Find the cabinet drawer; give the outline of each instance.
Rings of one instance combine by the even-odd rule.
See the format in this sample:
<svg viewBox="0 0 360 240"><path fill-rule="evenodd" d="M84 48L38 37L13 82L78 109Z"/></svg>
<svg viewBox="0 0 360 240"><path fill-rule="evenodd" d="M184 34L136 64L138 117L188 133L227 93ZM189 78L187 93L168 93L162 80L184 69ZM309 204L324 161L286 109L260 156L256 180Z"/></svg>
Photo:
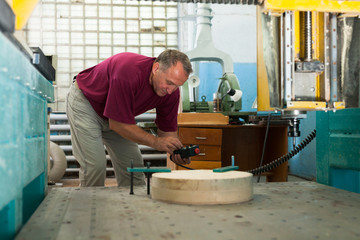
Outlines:
<svg viewBox="0 0 360 240"><path fill-rule="evenodd" d="M189 167L195 169L209 169L220 168L221 166L221 161L193 161L189 164L183 166ZM182 170L186 170L186 169L179 166L177 166L177 169Z"/></svg>
<svg viewBox="0 0 360 240"><path fill-rule="evenodd" d="M222 142L222 130L220 129L195 128L194 128L179 128L179 137L182 143L185 144L212 145L218 145L220 146Z"/></svg>
<svg viewBox="0 0 360 240"><path fill-rule="evenodd" d="M221 147L219 146L200 145L199 145L200 151L200 152L198 155L191 157L191 160L195 160L210 161L221 161Z"/></svg>

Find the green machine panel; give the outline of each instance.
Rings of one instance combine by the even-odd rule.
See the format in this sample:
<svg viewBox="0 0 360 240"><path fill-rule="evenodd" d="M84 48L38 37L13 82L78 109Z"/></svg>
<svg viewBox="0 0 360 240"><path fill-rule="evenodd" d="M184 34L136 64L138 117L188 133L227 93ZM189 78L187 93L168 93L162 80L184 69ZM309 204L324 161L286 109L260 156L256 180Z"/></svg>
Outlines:
<svg viewBox="0 0 360 240"><path fill-rule="evenodd" d="M18 49L19 48L0 31L0 46L1 50L0 61L0 154L0 240L13 239L22 226L31 216L45 196L47 189L47 143L48 139L47 134L47 103L54 101L54 90L52 84L47 81L31 63L30 59Z"/></svg>
<svg viewBox="0 0 360 240"><path fill-rule="evenodd" d="M354 192L360 193L360 109L343 109L345 110L322 112L317 112L316 119L316 124L317 134L316 141L317 178L317 182Z"/></svg>

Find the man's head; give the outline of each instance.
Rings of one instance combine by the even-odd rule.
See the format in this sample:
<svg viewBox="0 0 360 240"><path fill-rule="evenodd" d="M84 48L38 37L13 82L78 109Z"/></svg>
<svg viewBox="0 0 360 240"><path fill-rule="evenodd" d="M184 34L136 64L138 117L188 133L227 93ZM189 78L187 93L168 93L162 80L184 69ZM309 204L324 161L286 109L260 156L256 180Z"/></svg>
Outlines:
<svg viewBox="0 0 360 240"><path fill-rule="evenodd" d="M158 96L164 96L173 93L178 87L183 85L188 78L190 74L193 70L190 62L186 54L176 50L165 50L156 59L152 67L152 71L150 77L150 83Z"/></svg>

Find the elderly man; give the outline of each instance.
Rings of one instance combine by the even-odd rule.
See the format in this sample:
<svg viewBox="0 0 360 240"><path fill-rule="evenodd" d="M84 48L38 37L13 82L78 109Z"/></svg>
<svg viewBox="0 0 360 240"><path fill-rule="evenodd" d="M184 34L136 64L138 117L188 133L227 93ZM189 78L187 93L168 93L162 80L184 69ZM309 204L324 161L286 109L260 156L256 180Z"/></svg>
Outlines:
<svg viewBox="0 0 360 240"><path fill-rule="evenodd" d="M172 155L174 161L181 164L189 163L191 159L181 159L179 154L173 154L174 150L181 148L182 144L177 137L177 115L180 96L179 87L184 84L192 70L191 63L185 54L176 50L166 50L156 58L147 57L142 55L131 53L121 53L113 56L96 65L81 72L77 75L67 97L67 113L71 129L73 153L80 165L80 186L104 186L106 174L106 156L104 150L105 145L113 165L118 186L124 186L129 185L130 181L129 175L126 171L132 160L135 168L143 166L143 160L137 144L146 145L160 151L164 151ZM156 118L155 122L158 128L158 136L151 135L136 125L135 116L156 108ZM142 173L137 173L134 179L134 185L144 185L144 177Z"/></svg>

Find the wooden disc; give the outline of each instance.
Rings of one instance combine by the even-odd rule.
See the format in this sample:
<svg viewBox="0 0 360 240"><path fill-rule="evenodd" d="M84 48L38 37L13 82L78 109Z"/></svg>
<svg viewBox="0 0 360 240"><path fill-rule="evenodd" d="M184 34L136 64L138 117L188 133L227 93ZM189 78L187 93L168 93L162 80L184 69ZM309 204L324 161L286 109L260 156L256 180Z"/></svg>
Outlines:
<svg viewBox="0 0 360 240"><path fill-rule="evenodd" d="M167 173L156 173L152 175L151 186L151 197L154 199L174 203L199 205L226 204L242 202L250 200L253 195L252 174L250 173L237 171L222 172L214 172L211 170L180 170Z"/></svg>

